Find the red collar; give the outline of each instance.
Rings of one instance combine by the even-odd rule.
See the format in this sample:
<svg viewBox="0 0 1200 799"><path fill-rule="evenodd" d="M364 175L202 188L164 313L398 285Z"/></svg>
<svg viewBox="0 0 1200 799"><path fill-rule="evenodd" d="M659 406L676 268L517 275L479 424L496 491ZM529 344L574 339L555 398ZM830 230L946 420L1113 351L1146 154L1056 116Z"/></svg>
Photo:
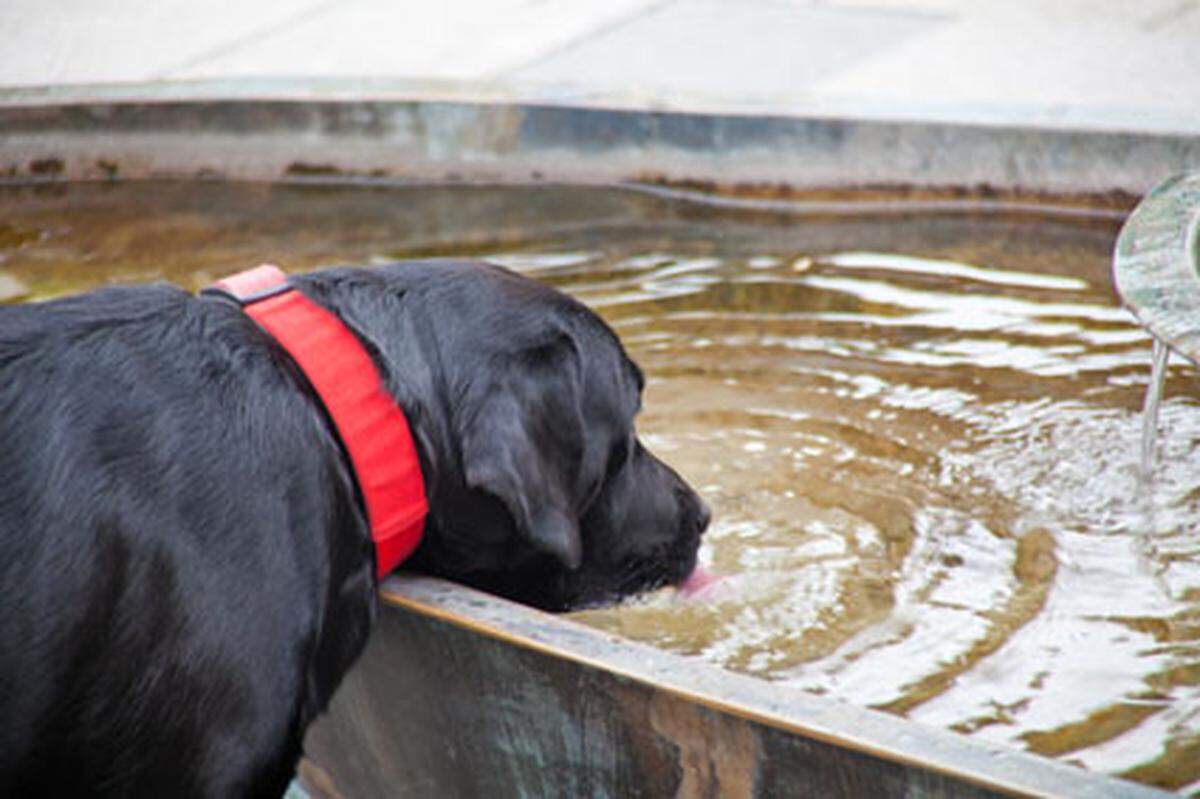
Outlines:
<svg viewBox="0 0 1200 799"><path fill-rule="evenodd" d="M382 578L413 552L421 538L427 509L421 469L406 418L385 387L375 365L357 338L338 318L293 288L279 267L263 265L223 279L203 291L229 297L286 349L310 382L331 417L351 461L352 469L364 500L376 554L377 576Z"/></svg>

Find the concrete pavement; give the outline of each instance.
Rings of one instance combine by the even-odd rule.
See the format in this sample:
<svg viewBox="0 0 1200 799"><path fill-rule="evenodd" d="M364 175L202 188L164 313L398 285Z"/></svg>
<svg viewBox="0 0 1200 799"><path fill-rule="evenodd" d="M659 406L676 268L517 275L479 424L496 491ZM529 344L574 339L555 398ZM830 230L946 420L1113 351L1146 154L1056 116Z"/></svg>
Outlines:
<svg viewBox="0 0 1200 799"><path fill-rule="evenodd" d="M435 4L378 0L159 2L6 0L0 7L0 87L200 80L222 87L237 79L283 76L388 78L420 96L484 94L526 101L647 108L752 112L1200 134L1200 0L1008 0L611 0L441 0Z"/></svg>

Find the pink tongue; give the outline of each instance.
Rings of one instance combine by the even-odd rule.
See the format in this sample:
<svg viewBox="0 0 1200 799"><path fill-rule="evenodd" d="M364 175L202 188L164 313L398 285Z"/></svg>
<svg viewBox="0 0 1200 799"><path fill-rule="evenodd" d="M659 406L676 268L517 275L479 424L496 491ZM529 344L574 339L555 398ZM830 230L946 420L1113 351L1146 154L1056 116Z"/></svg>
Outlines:
<svg viewBox="0 0 1200 799"><path fill-rule="evenodd" d="M699 596L722 580L722 576L706 569L698 564L693 571L678 588L680 593L690 598Z"/></svg>

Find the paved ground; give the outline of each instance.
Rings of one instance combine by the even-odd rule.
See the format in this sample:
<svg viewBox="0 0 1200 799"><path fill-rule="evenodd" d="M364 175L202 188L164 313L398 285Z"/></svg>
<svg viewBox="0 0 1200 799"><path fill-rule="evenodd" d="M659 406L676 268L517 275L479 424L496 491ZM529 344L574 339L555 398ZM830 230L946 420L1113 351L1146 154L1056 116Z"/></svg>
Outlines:
<svg viewBox="0 0 1200 799"><path fill-rule="evenodd" d="M439 0L419 3L390 0L323 0L316 2L225 0L104 0L5 0L0 5L0 86L292 76L391 77L426 93L484 91L522 99L669 108L697 108L1184 132L1200 134L1200 0L632 0Z"/></svg>

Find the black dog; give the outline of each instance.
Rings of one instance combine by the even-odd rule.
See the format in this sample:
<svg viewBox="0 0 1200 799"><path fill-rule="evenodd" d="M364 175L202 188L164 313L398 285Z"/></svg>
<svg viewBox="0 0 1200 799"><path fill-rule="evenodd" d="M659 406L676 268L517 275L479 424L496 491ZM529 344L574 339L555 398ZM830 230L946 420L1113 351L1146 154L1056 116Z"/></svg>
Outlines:
<svg viewBox="0 0 1200 799"><path fill-rule="evenodd" d="M0 311L0 796L54 795L187 796L280 795L294 772L303 734L363 648L376 609L373 551L354 478L324 410L285 352L237 307L165 286L113 289ZM686 578L709 512L682 480L641 446L632 427L644 380L610 329L580 303L502 269L475 263L430 261L321 272L293 279L301 292L342 319L364 344L409 420L424 475L430 508L423 541L409 565L556 611L591 604Z"/></svg>

